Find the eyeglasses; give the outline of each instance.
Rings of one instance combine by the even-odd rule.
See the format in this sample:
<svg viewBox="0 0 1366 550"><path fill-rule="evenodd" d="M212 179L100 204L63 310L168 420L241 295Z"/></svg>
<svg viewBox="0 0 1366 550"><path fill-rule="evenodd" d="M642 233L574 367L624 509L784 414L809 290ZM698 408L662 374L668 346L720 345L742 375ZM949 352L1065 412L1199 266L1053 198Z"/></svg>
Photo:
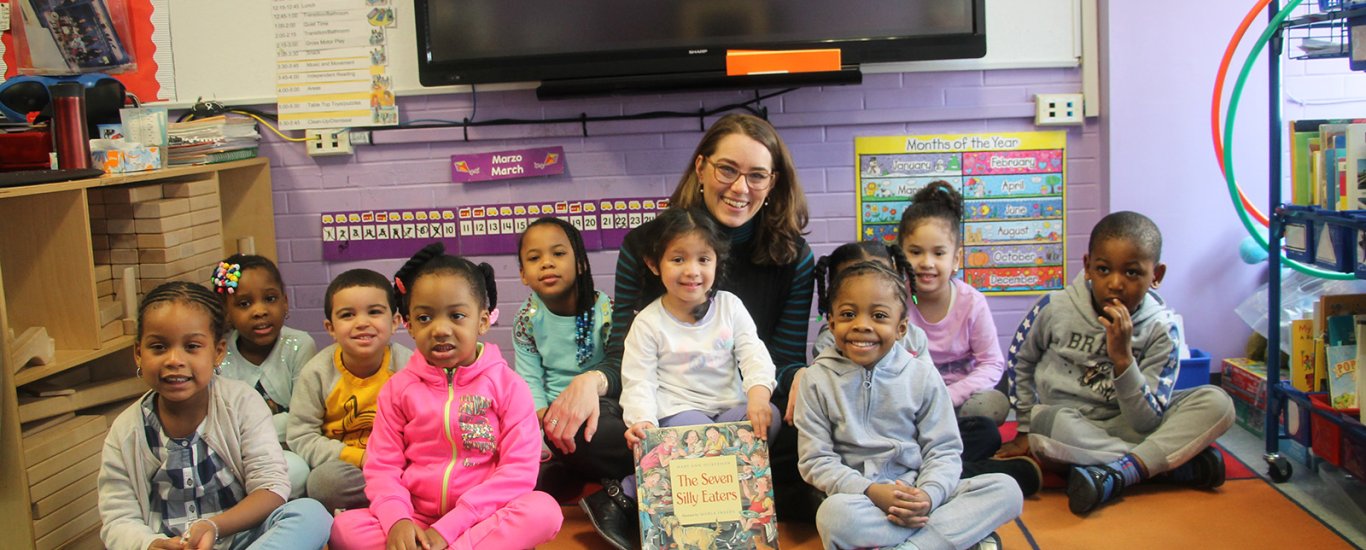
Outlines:
<svg viewBox="0 0 1366 550"><path fill-rule="evenodd" d="M743 174L749 187L754 190L761 191L770 188L776 180L778 172L760 171L755 171ZM728 185L732 184L738 180L742 174L738 168L729 164L716 163L708 159L703 160L713 167L714 175L718 182Z"/></svg>

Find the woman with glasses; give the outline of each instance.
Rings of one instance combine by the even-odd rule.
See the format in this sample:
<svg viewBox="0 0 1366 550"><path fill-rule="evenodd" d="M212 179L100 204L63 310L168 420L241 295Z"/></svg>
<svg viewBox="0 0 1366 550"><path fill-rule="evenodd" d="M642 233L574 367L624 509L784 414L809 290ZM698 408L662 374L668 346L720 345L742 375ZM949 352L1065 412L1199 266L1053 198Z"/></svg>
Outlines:
<svg viewBox="0 0 1366 550"><path fill-rule="evenodd" d="M730 236L730 257L718 270L716 288L738 295L748 311L777 368L778 385L773 401L784 414L785 425L772 446L775 484L780 490L805 488L796 470L795 430L789 425L792 412L787 391L804 368L813 284L814 257L802 235L809 218L805 197L786 146L768 121L749 115L733 114L718 119L702 137L670 199L670 208L702 209ZM619 403L621 360L625 339L636 313L665 291L643 262L654 227L648 222L632 230L624 239L617 262L612 331L606 345L606 359L593 370L578 377L550 406L542 424L556 454L583 477L604 479L604 490L586 497L581 504L600 533L617 548L635 548L637 512L634 499L624 494L616 480L635 471L631 451L626 445ZM792 499L778 498L786 506Z"/></svg>

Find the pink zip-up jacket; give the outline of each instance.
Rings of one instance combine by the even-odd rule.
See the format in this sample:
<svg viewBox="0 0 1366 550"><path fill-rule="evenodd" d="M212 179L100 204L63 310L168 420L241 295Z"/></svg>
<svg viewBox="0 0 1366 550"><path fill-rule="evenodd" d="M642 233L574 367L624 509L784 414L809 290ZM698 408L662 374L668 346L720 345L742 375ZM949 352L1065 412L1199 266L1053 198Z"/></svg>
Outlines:
<svg viewBox="0 0 1366 550"><path fill-rule="evenodd" d="M420 353L414 353L403 370L393 375L380 392L377 413L369 440L364 470L370 507L386 534L397 521L416 517L431 524L447 541L454 541L470 527L487 518L515 498L535 489L541 443L529 387L508 365L495 344L485 343L481 354L470 366L447 370L430 365Z"/></svg>

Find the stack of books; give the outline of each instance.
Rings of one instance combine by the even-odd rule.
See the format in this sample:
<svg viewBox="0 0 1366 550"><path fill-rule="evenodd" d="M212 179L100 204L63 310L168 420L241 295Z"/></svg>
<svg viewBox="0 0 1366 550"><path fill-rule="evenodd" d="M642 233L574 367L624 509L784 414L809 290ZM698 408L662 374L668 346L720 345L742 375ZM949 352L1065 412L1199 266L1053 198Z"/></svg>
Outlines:
<svg viewBox="0 0 1366 550"><path fill-rule="evenodd" d="M255 121L249 117L228 114L170 124L168 131L168 160L171 165L181 165L204 164L254 158L257 154L260 138Z"/></svg>

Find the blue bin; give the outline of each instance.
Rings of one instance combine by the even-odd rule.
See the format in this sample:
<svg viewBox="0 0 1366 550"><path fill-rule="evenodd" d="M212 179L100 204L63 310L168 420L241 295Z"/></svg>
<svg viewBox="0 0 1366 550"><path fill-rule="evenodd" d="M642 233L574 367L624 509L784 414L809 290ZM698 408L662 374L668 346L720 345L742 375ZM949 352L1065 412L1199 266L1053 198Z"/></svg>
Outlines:
<svg viewBox="0 0 1366 550"><path fill-rule="evenodd" d="M1207 353L1197 348L1190 348L1191 357L1180 361L1178 377L1175 382L1174 389L1185 389L1207 384L1211 381L1210 373L1211 359Z"/></svg>

